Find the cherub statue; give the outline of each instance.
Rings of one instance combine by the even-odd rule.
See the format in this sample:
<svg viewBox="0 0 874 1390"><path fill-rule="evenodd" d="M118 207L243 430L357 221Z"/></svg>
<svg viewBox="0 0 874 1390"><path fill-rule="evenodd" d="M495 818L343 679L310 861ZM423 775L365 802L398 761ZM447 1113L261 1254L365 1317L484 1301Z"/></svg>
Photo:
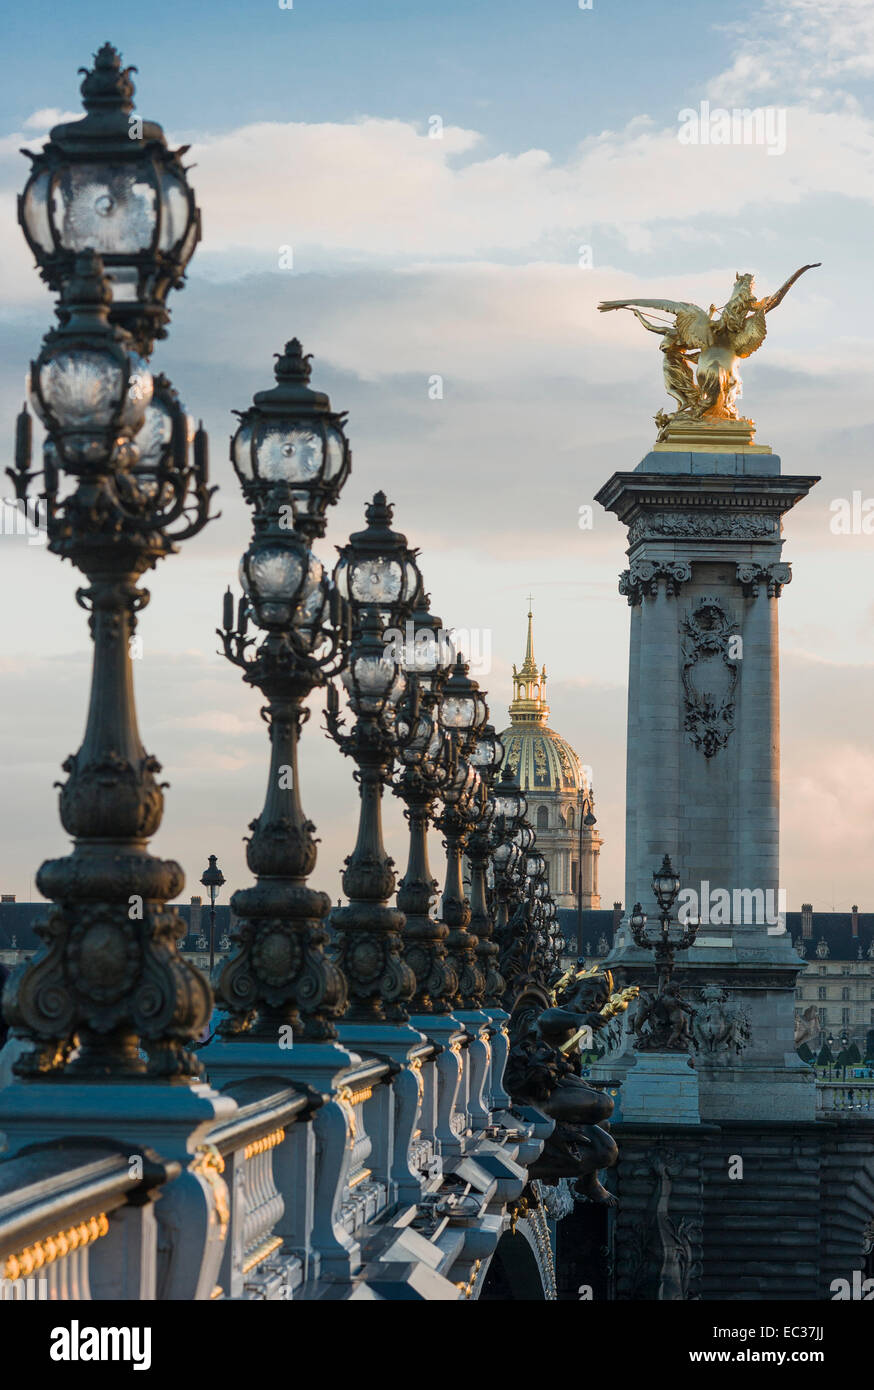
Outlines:
<svg viewBox="0 0 874 1390"><path fill-rule="evenodd" d="M822 1031L822 1025L818 1010L816 1005L809 1005L795 1021L794 1045L797 1049L809 1042Z"/></svg>
<svg viewBox="0 0 874 1390"><path fill-rule="evenodd" d="M661 411L657 417L662 437L670 421L681 417L696 420L738 420L736 401L741 394L740 359L751 356L762 344L767 333L766 314L775 309L802 274L821 263L814 263L798 269L775 294L759 300L755 296L754 275L737 273L732 293L720 312L714 304L706 311L693 303L655 299L646 299L600 302L599 311L629 308L647 330L663 337L664 373L667 392L677 401L678 409L668 417ZM654 322L640 310L659 310L674 316L673 325ZM697 372L694 378L691 362L697 358Z"/></svg>
<svg viewBox="0 0 874 1390"><path fill-rule="evenodd" d="M633 1030L636 1036L635 1049L642 1051L687 1050L693 1039L689 1022L695 1011L681 996L677 984L669 979L660 982L658 992L642 991L638 999L638 1004L633 1024Z"/></svg>
<svg viewBox="0 0 874 1390"><path fill-rule="evenodd" d="M616 1205L616 1200L598 1180L598 1171L614 1165L619 1154L609 1130L608 1122L614 1106L607 1092L588 1084L581 1076L579 1042L588 1029L598 1033L637 995L634 987L614 994L612 975L608 972L569 972L556 982L559 1005L534 1014L520 1001L517 1026L515 1009L510 1027L513 1039L504 1079L512 1100L535 1106L555 1121L555 1129L547 1140L543 1152L530 1168L530 1176L552 1184L564 1178L576 1178L577 1194L601 1205Z"/></svg>

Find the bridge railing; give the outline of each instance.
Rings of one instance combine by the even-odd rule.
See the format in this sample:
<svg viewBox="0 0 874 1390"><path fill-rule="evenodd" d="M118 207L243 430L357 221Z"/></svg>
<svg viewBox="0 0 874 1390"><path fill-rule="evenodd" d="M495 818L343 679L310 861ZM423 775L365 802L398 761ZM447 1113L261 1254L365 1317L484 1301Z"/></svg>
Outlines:
<svg viewBox="0 0 874 1390"><path fill-rule="evenodd" d="M818 1081L816 1086L817 1112L831 1112L835 1111L868 1114L874 1109L874 1081L855 1079L851 1081Z"/></svg>
<svg viewBox="0 0 874 1390"><path fill-rule="evenodd" d="M117 1279L125 1263L143 1266L142 1247L151 1214L151 1196L166 1182L180 1175L180 1164L164 1164L152 1154L141 1156L135 1165L127 1153L111 1145L92 1142L31 1145L0 1166L0 1297L11 1299L84 1300L130 1296L154 1297L155 1240L144 1264L151 1269L147 1289L122 1288ZM138 1258L131 1260L133 1244Z"/></svg>
<svg viewBox="0 0 874 1390"><path fill-rule="evenodd" d="M130 1085L117 1103L104 1106L107 1139L72 1135L49 1142L25 1145L10 1128L7 1156L0 1155L0 1273L3 1297L61 1300L293 1300L306 1290L341 1299L368 1285L372 1296L401 1297L460 1298L476 1296L527 1180L526 1166L538 1155L551 1122L510 1103L502 1087L504 1023L480 1018L471 1026L443 1019L435 1037L397 1046L386 1024L386 1055L354 1057L331 1081L291 1059L263 1075L255 1059L251 1074L222 1075L218 1059L203 1051L210 1084L192 1089L169 1087L166 1104L185 1105L189 1120L166 1117L156 1087ZM44 1133L64 1110L62 1085L47 1091L38 1083L18 1083L21 1101L4 1091L5 1114L18 1117L36 1091L45 1110ZM135 1131L148 1142L131 1143Z"/></svg>

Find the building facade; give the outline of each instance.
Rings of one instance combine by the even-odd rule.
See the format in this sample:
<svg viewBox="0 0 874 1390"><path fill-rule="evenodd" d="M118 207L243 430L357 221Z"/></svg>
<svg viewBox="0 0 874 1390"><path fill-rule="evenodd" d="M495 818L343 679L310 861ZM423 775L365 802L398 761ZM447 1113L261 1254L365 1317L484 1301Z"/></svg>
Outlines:
<svg viewBox="0 0 874 1390"><path fill-rule="evenodd" d="M850 912L814 912L812 904L803 904L800 914L787 914L787 928L792 933L794 947L807 963L798 978L795 1004L796 1020L807 1023L811 1006L816 1007L820 1030L807 1038L808 1047L817 1052L831 1035L841 1050L843 1036L857 1046L862 1057L867 1056L868 1038L874 1027L874 914L861 913L855 904Z"/></svg>
<svg viewBox="0 0 874 1390"><path fill-rule="evenodd" d="M600 909L598 868L600 848L603 842L597 830L591 779L572 746L548 724L549 708L546 697L546 667L538 668L534 655L532 614L529 610L525 658L519 670L513 665L513 698L509 708L511 723L500 735L505 750L504 765L508 766L528 800L528 816L537 834L537 849L546 860L551 891L559 908Z"/></svg>

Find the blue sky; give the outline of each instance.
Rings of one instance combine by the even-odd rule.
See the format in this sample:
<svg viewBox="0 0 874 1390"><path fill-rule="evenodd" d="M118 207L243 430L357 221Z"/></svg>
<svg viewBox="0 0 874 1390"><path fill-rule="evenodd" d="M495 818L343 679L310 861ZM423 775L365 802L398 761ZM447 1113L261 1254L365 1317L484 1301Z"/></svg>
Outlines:
<svg viewBox="0 0 874 1390"><path fill-rule="evenodd" d="M10 439L26 365L52 315L14 219L27 165L17 150L44 138L56 112L79 110L77 69L109 38L137 68L137 107L190 150L205 232L183 292L172 297L172 335L154 357L210 431L223 517L155 575L136 673L144 737L172 784L156 850L180 859L194 880L213 851L231 882L244 882L241 833L262 799L267 757L255 700L213 650L220 596L247 541L248 520L225 454L232 411L269 383L273 353L295 333L315 355L316 380L349 415L355 467L320 553L328 562L379 486L398 503L397 523L419 546L436 607L448 624L490 632L495 722L510 696L510 665L523 654L526 594L535 594L537 658L548 665L554 723L592 767L598 799L605 903L622 896L627 609L615 586L624 561L624 532L610 516L581 533L577 513L614 469L633 468L653 443L652 414L665 403L652 339L594 306L630 293L719 303L738 270L756 270L761 289L774 289L801 263L822 260L774 314L765 348L745 366L743 403L789 472L823 474L823 482L787 521L785 555L796 571L780 602L783 640L783 866L790 907L874 902L873 537L831 534L829 503L856 490L873 497L870 248L874 240L874 11L867 0L769 0L736 5L615 0L431 4L297 0L289 12L272 3L124 6L96 3L18 8L7 16L0 93L0 425ZM0 581L7 595L1 663L11 718L0 734L8 822L0 842L0 887L24 895L40 858L64 850L51 782L82 733L89 648L69 566L0 537ZM336 893L338 867L354 841L350 767L318 734L314 718L304 741L305 803L323 838L317 882ZM713 106L775 106L786 113L786 149L680 146L678 112L705 99ZM403 856L403 824L390 804L386 831L396 856ZM444 400L428 400L427 381L444 376ZM293 269L280 269L278 252L292 245ZM442 140L427 135L433 115L444 123Z"/></svg>
<svg viewBox="0 0 874 1390"><path fill-rule="evenodd" d="M680 0L595 0L592 10L581 10L572 0L402 0L297 0L290 11L266 0L179 4L158 0L144 9L78 0L60 24L58 7L46 3L18 8L7 17L5 37L7 64L0 106L4 121L15 123L31 112L36 55L42 89L72 96L70 64L108 39L139 65L142 106L159 103L162 122L173 127L202 123L214 131L260 120L347 120L376 112L412 121L438 110L454 123L483 130L495 149L543 147L560 156L583 136L623 122L643 109L659 118L673 112L678 97L695 87L697 77L718 66L725 7L710 0L697 0L693 10ZM733 12L738 19L760 7L741 3Z"/></svg>

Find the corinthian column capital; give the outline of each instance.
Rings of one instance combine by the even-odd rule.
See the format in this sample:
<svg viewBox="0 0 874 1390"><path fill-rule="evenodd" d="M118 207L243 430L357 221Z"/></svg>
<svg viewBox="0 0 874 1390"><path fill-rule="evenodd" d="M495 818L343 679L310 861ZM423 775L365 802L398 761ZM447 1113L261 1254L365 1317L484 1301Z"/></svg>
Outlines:
<svg viewBox="0 0 874 1390"><path fill-rule="evenodd" d="M636 560L631 562L630 568L619 575L619 592L628 598L629 605L633 606L640 603L644 596L653 597L657 596L660 578L665 580L665 591L668 596L676 596L679 592L682 584L691 580L691 564L686 561L661 562L648 560Z"/></svg>
<svg viewBox="0 0 874 1390"><path fill-rule="evenodd" d="M790 564L783 562L775 562L765 565L750 563L738 564L736 568L736 580L742 587L746 597L757 597L762 584L766 584L768 597L779 597L783 587L791 581L792 576Z"/></svg>

